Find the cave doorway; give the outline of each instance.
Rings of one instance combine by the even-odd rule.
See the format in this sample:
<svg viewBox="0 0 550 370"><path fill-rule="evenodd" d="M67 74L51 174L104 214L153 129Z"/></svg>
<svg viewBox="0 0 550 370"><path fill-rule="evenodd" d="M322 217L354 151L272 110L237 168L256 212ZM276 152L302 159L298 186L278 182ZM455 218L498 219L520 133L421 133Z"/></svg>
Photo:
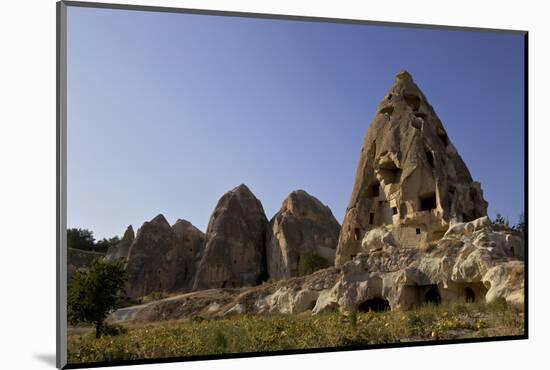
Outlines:
<svg viewBox="0 0 550 370"><path fill-rule="evenodd" d="M383 298L377 297L375 298L368 299L358 305L358 311L361 312L367 312L372 311L377 312L386 311L391 309L389 303L389 301Z"/></svg>
<svg viewBox="0 0 550 370"><path fill-rule="evenodd" d="M476 298L475 293L473 289L469 287L466 287L464 291L466 302L472 303L470 302L475 302Z"/></svg>
<svg viewBox="0 0 550 370"><path fill-rule="evenodd" d="M435 285L431 285L433 286L429 286L429 287L424 295L424 303L434 304L435 305L439 305L441 302L441 298L438 287Z"/></svg>

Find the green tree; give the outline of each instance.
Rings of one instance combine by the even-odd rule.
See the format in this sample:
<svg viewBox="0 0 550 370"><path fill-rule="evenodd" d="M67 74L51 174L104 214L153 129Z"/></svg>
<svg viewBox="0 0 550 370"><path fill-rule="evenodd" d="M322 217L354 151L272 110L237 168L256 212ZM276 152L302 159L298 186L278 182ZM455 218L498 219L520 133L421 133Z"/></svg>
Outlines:
<svg viewBox="0 0 550 370"><path fill-rule="evenodd" d="M79 249L88 251L93 250L94 246L95 240L93 236L93 232L86 229L72 228L67 230L67 247L72 248Z"/></svg>
<svg viewBox="0 0 550 370"><path fill-rule="evenodd" d="M310 274L318 270L329 267L329 263L324 257L320 256L317 252L311 251L301 252L298 264L298 275L302 276Z"/></svg>
<svg viewBox="0 0 550 370"><path fill-rule="evenodd" d="M111 246L115 245L120 242L120 238L117 236L110 238L109 239L105 238L96 242L94 248L95 251L100 252L107 252L107 251Z"/></svg>
<svg viewBox="0 0 550 370"><path fill-rule="evenodd" d="M67 306L68 310L68 321L73 325L80 323L90 323L95 326L96 334L96 339L100 337L104 324L105 319L112 310L116 308L122 291L127 280L127 276L124 266L124 259L112 262L108 262L101 259L95 259L89 267L78 270L68 286Z"/></svg>

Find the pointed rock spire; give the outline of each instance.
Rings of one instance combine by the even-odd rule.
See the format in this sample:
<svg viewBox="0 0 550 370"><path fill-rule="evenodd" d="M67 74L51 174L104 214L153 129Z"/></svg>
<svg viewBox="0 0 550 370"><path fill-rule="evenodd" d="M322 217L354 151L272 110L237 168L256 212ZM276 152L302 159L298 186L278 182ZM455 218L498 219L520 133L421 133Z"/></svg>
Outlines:
<svg viewBox="0 0 550 370"><path fill-rule="evenodd" d="M303 190L295 190L283 202L281 209L275 215L270 222L266 246L269 277L274 280L279 280L299 275L299 261L309 253L315 253L318 257L325 258L327 266L333 265L336 247L340 230L340 226L329 208L316 198Z"/></svg>
<svg viewBox="0 0 550 370"><path fill-rule="evenodd" d="M402 246L420 246L442 237L451 221L469 221L486 215L487 203L484 199L480 184L472 180L470 173L451 141L442 123L429 103L408 72L402 71L397 74L393 84L379 105L375 116L369 127L362 146L353 189L340 234L336 257L337 267L361 251L361 241L365 233L376 226L392 225L396 231L395 236Z"/></svg>
<svg viewBox="0 0 550 370"><path fill-rule="evenodd" d="M255 285L266 278L265 234L268 222L261 203L254 195L247 186L243 184L224 194L220 199L211 216L206 233L206 243L203 255L199 265L193 290L216 288L248 286Z"/></svg>

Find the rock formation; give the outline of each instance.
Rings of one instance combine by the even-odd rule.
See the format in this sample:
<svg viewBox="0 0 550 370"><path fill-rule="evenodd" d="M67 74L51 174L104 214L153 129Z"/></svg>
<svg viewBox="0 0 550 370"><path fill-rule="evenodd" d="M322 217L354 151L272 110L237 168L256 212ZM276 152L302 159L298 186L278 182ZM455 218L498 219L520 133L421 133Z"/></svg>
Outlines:
<svg viewBox="0 0 550 370"><path fill-rule="evenodd" d="M486 215L487 203L484 199L480 184L473 180L466 166L448 136L440 120L424 95L413 81L410 74L404 71L397 74L395 81L378 108L377 113L368 130L362 146L352 193L346 212L336 254L336 265L339 266L361 252L361 242L366 232L380 225L393 225L393 238L405 246L424 246L441 238L452 222L467 222Z"/></svg>
<svg viewBox="0 0 550 370"><path fill-rule="evenodd" d="M206 234L206 242L204 252L199 265L194 285L194 290L216 288L235 287L256 285L266 278L266 268L265 235L268 223L261 203L245 185L240 185L222 196L210 218Z"/></svg>
<svg viewBox="0 0 550 370"><path fill-rule="evenodd" d="M176 235L178 245L176 249L178 253L177 256L177 272L175 284L180 290L190 290L192 289L198 265L201 259L205 242L205 234L189 222L185 220L178 219L172 228Z"/></svg>
<svg viewBox="0 0 550 370"><path fill-rule="evenodd" d="M111 246L107 251L105 258L108 261L113 261L118 259L123 258L127 259L129 250L131 245L135 238L134 230L130 224L126 230L120 242L115 245Z"/></svg>
<svg viewBox="0 0 550 370"><path fill-rule="evenodd" d="M201 248L204 238L203 234L186 221L180 220L172 228L165 219L163 215L159 215L150 221L143 224L130 247L128 254L127 269L128 275L127 294L131 297L140 297L155 292L165 292L186 291L191 288L197 255L201 253Z"/></svg>
<svg viewBox="0 0 550 370"><path fill-rule="evenodd" d="M351 261L346 262L341 268L331 267L306 276L291 278L268 284L237 289L220 289L194 292L116 311L109 320L121 322L134 320L143 321L172 320L200 316L213 318L246 313L260 314L277 313L288 313L295 314L305 312L316 314L330 310L338 310L344 312L386 309L406 309L421 305L426 302L438 303L480 301L490 302L498 298L504 298L508 303L524 304L524 264L521 258L524 247L522 234L511 230L499 230L489 223L487 216L471 222L455 224L440 240L427 249L409 248L394 244L382 243L382 247L361 252ZM379 226L379 239L385 239L390 230L388 226Z"/></svg>
<svg viewBox="0 0 550 370"><path fill-rule="evenodd" d="M293 192L285 199L279 212L272 218L268 232L267 248L268 274L271 279L278 280L298 276L298 267L300 259L304 252L314 252L325 259L330 265L334 265L334 258L340 230L340 226L329 208L317 199L301 189Z"/></svg>

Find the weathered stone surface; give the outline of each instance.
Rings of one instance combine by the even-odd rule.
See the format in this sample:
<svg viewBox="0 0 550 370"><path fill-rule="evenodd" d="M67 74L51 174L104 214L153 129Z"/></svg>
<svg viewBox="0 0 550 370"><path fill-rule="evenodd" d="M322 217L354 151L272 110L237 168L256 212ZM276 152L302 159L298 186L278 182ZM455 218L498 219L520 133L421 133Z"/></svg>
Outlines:
<svg viewBox="0 0 550 370"><path fill-rule="evenodd" d="M205 240L205 234L189 222L185 220L178 219L172 228L176 235L177 243L177 269L175 282L175 286L182 290L190 290L192 289L198 265L201 259L204 248Z"/></svg>
<svg viewBox="0 0 550 370"><path fill-rule="evenodd" d="M134 229L133 231L132 225L129 225L126 230L120 242L113 246L109 247L105 256L105 260L110 261L118 260L119 258L123 258L127 259L129 250L131 245L135 238Z"/></svg>
<svg viewBox="0 0 550 370"><path fill-rule="evenodd" d="M404 246L422 246L440 239L452 222L470 221L486 215L487 203L484 199L480 184L473 181L468 169L449 138L440 120L424 95L407 72L400 72L378 108L376 116L369 127L362 146L352 193L342 226L336 256L336 265L340 266L359 252L364 233L380 225L392 225L395 229L393 236Z"/></svg>
<svg viewBox="0 0 550 370"><path fill-rule="evenodd" d="M237 287L255 285L265 279L267 275L265 245L265 236L268 223L261 203L244 184L228 192L221 197L211 217L207 228L205 249L199 265L194 285L194 290L214 288Z"/></svg>
<svg viewBox="0 0 550 370"><path fill-rule="evenodd" d="M267 247L268 273L271 279L276 280L297 276L300 257L305 251L313 251L327 260L330 265L334 265L334 258L340 230L340 226L329 208L303 190L298 190L291 193L284 201L280 210L271 220L268 234Z"/></svg>
<svg viewBox="0 0 550 370"><path fill-rule="evenodd" d="M138 231L135 239L130 248L127 262L128 282L126 292L131 297L140 297L156 291L168 291L174 288L176 279L175 272L177 268L177 254L175 248L177 241L176 235L164 217L160 214L150 221L144 223Z"/></svg>
<svg viewBox="0 0 550 370"><path fill-rule="evenodd" d="M196 316L217 317L246 313L262 314L277 313L294 314L308 312L315 314L330 310L350 311L372 309L381 302L391 309L408 309L429 301L438 302L491 301L498 298L505 298L509 303L524 304L524 262L514 254L524 248L522 239L517 232L509 230L494 230L486 217L469 223L455 225L444 238L427 248L404 247L396 243L360 252L354 259L343 264L341 268L331 267L306 276L292 278L258 286L235 289L214 289L185 294L115 312L110 319L116 321L142 320L148 321L182 319ZM380 226L381 234L393 232L389 227Z"/></svg>
<svg viewBox="0 0 550 370"><path fill-rule="evenodd" d="M166 220L163 215L159 215L150 221L143 224L130 247L128 254L127 269L128 275L127 294L131 297L139 297L155 292L166 292L187 291L191 289L196 265L201 253L204 240L204 235L187 221L179 220L171 227Z"/></svg>

